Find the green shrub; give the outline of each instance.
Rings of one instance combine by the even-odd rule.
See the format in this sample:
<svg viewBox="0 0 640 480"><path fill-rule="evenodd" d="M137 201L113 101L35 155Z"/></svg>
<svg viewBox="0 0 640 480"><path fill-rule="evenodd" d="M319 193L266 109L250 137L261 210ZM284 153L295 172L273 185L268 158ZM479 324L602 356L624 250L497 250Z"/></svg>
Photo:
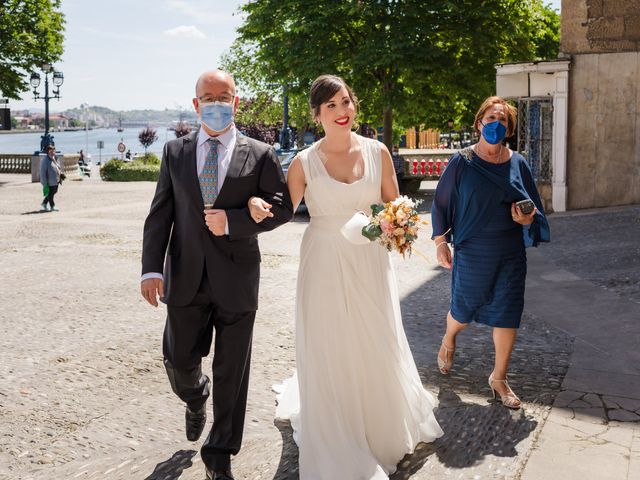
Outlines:
<svg viewBox="0 0 640 480"><path fill-rule="evenodd" d="M125 162L120 159L116 158L112 158L112 159L106 162L101 166L100 170L100 174L103 180L107 181L111 180L111 177L119 170L124 166Z"/></svg>
<svg viewBox="0 0 640 480"><path fill-rule="evenodd" d="M139 162L126 163L119 159L114 158L105 163L100 170L101 177L105 181L157 181L160 169L159 164L146 164Z"/></svg>
<svg viewBox="0 0 640 480"><path fill-rule="evenodd" d="M159 157L153 153L147 153L142 156L138 157L132 162L133 164L154 165L160 165L161 162Z"/></svg>

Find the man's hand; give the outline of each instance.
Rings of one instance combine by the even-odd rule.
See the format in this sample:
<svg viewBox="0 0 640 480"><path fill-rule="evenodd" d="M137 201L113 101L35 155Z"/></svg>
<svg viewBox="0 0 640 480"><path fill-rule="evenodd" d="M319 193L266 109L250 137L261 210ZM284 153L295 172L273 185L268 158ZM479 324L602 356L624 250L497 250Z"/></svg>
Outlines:
<svg viewBox="0 0 640 480"><path fill-rule="evenodd" d="M225 210L217 209L204 209L205 217L205 221L210 231L216 236L221 236L225 235L225 229L227 222L227 218Z"/></svg>
<svg viewBox="0 0 640 480"><path fill-rule="evenodd" d="M156 307L158 306L158 294L160 298L164 297L163 280L159 278L150 278L141 282L141 293L143 297L150 304Z"/></svg>

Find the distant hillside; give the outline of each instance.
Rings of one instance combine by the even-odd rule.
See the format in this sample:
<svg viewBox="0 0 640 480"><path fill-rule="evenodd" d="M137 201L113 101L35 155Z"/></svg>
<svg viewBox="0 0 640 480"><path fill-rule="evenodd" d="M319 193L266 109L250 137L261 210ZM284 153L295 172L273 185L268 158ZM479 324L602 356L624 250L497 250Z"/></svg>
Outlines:
<svg viewBox="0 0 640 480"><path fill-rule="evenodd" d="M188 111L175 109L155 110L141 110L115 111L106 107L98 106L89 106L87 109L77 108L67 110L61 113L70 118L83 119L87 114L89 118L99 118L105 123L111 125L117 125L120 120L124 123L132 122L156 124L170 124L177 121L185 121L193 124L197 119L197 114L193 111Z"/></svg>

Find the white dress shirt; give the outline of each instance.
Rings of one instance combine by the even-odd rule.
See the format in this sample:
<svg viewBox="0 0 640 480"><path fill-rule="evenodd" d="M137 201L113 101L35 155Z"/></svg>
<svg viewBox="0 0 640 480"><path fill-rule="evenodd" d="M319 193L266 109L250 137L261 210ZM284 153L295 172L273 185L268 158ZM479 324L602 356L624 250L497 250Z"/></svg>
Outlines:
<svg viewBox="0 0 640 480"><path fill-rule="evenodd" d="M216 137L221 142L218 146L218 194L221 190L228 171L233 151L235 147L237 135L237 131L234 124L231 128L224 133ZM204 128L200 128L196 139L197 143L196 156L196 165L198 177L202 172L209 149L208 139L212 137L205 132ZM156 272L149 272L141 276L141 281L151 278L155 278L164 279L162 273ZM228 222L225 226L225 234L229 235Z"/></svg>

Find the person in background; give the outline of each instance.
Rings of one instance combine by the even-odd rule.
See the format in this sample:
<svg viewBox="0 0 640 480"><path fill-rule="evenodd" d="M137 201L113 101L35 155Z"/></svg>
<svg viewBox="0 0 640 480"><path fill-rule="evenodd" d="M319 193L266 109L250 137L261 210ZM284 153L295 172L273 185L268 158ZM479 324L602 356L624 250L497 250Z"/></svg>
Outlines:
<svg viewBox="0 0 640 480"><path fill-rule="evenodd" d="M55 157L55 145L49 145L46 149L47 156L42 159L40 166L40 182L43 186L43 192L45 196L41 204L41 209L45 211L49 210L49 206L51 211L59 211L55 206L54 197L58 190L58 187L61 182L61 169Z"/></svg>

